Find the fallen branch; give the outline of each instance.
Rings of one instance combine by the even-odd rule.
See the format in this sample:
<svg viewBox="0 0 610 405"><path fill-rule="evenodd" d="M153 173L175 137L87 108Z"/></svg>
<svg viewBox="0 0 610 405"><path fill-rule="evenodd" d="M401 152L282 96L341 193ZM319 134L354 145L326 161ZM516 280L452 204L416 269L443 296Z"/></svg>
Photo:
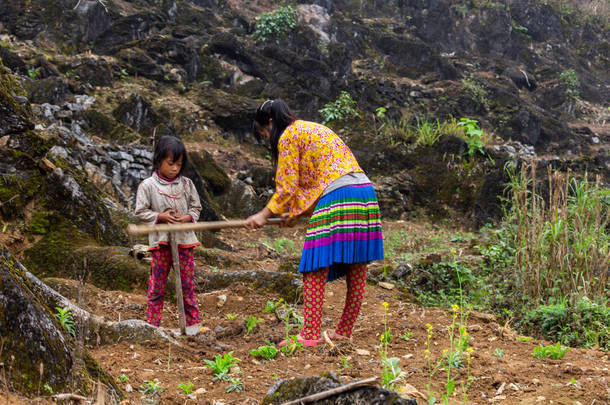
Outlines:
<svg viewBox="0 0 610 405"><path fill-rule="evenodd" d="M10 202L19 196L17 195L19 194L16 194L6 201L2 202L0 202L0 206L1 206Z"/></svg>
<svg viewBox="0 0 610 405"><path fill-rule="evenodd" d="M52 396L53 399L58 400L68 400L85 401L88 399L87 398L83 396L71 393L64 393L62 394L56 394Z"/></svg>
<svg viewBox="0 0 610 405"><path fill-rule="evenodd" d="M357 381L344 385L314 394L295 400L283 403L282 405L297 405L312 402L318 401L341 393L347 392L368 384L377 380L377 377L372 377L367 379Z"/></svg>

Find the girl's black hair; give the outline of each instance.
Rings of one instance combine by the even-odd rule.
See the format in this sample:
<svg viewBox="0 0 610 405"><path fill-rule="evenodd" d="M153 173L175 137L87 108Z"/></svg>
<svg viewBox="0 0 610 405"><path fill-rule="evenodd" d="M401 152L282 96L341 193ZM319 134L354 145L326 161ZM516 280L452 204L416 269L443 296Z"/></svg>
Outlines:
<svg viewBox="0 0 610 405"><path fill-rule="evenodd" d="M162 162L167 156L172 155L174 161L178 160L182 155L182 165L179 174L180 176L183 172L188 163L188 159L185 147L181 140L174 136L167 135L160 137L155 147L153 158L153 171L157 171L161 165Z"/></svg>
<svg viewBox="0 0 610 405"><path fill-rule="evenodd" d="M270 119L272 119L272 127L270 133L270 137L271 155L273 163L277 166L278 156L278 143L281 135L285 129L297 119L285 102L279 99L265 101L257 110L253 125L253 131L256 138L260 140L259 132L262 127L268 124Z"/></svg>

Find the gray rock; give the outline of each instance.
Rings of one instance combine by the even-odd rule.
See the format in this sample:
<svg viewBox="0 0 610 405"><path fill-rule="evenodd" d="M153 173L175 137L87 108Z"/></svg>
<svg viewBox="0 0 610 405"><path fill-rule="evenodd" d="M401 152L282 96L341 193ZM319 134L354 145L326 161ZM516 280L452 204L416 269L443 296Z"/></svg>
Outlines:
<svg viewBox="0 0 610 405"><path fill-rule="evenodd" d="M285 402L295 400L310 395L338 387L345 384L332 372L328 372L320 376L303 378L283 379L278 381L269 389L262 402L263 405L278 405ZM397 405L417 405L416 400L401 398L397 393L374 386L364 386L347 392L331 396L327 398L314 402L318 405Z"/></svg>
<svg viewBox="0 0 610 405"><path fill-rule="evenodd" d="M116 152L109 152L108 155L114 159L126 161L130 162L134 162L134 159L132 155L128 153L122 151L118 151Z"/></svg>

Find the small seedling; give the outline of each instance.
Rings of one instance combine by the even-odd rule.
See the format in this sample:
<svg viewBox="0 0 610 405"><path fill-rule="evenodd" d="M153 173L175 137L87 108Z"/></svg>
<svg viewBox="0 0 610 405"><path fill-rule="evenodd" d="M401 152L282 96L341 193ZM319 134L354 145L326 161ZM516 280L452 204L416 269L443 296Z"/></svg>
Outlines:
<svg viewBox="0 0 610 405"><path fill-rule="evenodd" d="M262 311L262 312L269 313L275 313L281 306L284 302L283 298L281 298L276 302L271 301L267 301L266 306Z"/></svg>
<svg viewBox="0 0 610 405"><path fill-rule="evenodd" d="M406 332L406 333L400 336L400 339L405 340L403 341L408 341L413 338L414 334L413 332Z"/></svg>
<svg viewBox="0 0 610 405"><path fill-rule="evenodd" d="M54 391L52 387L47 383L46 382L43 386L43 389L49 393L51 395L55 394L54 393Z"/></svg>
<svg viewBox="0 0 610 405"><path fill-rule="evenodd" d="M493 354L493 356L500 358L503 358L504 356L504 354L503 349L500 348L496 348Z"/></svg>
<svg viewBox="0 0 610 405"><path fill-rule="evenodd" d="M235 320L233 319L237 318L238 314L226 314L226 318L230 320Z"/></svg>
<svg viewBox="0 0 610 405"><path fill-rule="evenodd" d="M345 369L351 367L351 366L348 362L349 359L346 357L341 357L340 359L342 368Z"/></svg>
<svg viewBox="0 0 610 405"><path fill-rule="evenodd" d="M264 320L261 318L257 318L251 315L250 315L248 319L246 321L246 325L247 331L246 335L250 334L254 328L258 325L258 323L262 322Z"/></svg>
<svg viewBox="0 0 610 405"><path fill-rule="evenodd" d="M211 271L214 273L218 273L219 271L218 267L216 266L209 266Z"/></svg>
<svg viewBox="0 0 610 405"><path fill-rule="evenodd" d="M544 346L541 344L533 349L532 355L536 358L540 359L545 358L551 358L557 360L562 359L565 355L570 349L570 348L561 345L558 341L556 345Z"/></svg>
<svg viewBox="0 0 610 405"><path fill-rule="evenodd" d="M145 380L140 386L140 393L145 394L143 395L152 394L156 394L161 392L165 389L161 384L159 381L151 381Z"/></svg>
<svg viewBox="0 0 610 405"><path fill-rule="evenodd" d="M298 342L297 337L296 335L289 335L287 338L287 344L281 347L281 352L286 356L291 356L295 352L299 350L302 350L302 343Z"/></svg>
<svg viewBox="0 0 610 405"><path fill-rule="evenodd" d="M73 314L68 307L60 308L62 307L56 307L57 312L54 314L59 321L62 326L73 336L75 336L75 326L73 318Z"/></svg>
<svg viewBox="0 0 610 405"><path fill-rule="evenodd" d="M241 392L243 389L243 385L240 379L238 378L231 378L230 381L231 384L226 388L225 392L229 393L232 392Z"/></svg>
<svg viewBox="0 0 610 405"><path fill-rule="evenodd" d="M256 357L260 357L266 360L274 359L280 351L277 349L272 345L267 345L265 346L259 346L257 350L252 350L250 353L251 356Z"/></svg>
<svg viewBox="0 0 610 405"><path fill-rule="evenodd" d="M533 337L527 336L521 336L521 335L517 337L517 341L518 340L522 342L529 342L533 340Z"/></svg>
<svg viewBox="0 0 610 405"><path fill-rule="evenodd" d="M180 390L187 396L193 393L195 391L192 389L194 385L193 383L189 381L190 382L184 383L182 383L182 382L178 384L178 389Z"/></svg>
<svg viewBox="0 0 610 405"><path fill-rule="evenodd" d="M119 376L118 381L121 382L128 382L129 380L129 379L125 374L121 374L123 375Z"/></svg>
<svg viewBox="0 0 610 405"><path fill-rule="evenodd" d="M233 357L233 351L232 351L223 355L218 355L212 360L205 360L206 364L204 367L211 368L214 374L214 380L225 380L230 369L237 364L240 360L237 358Z"/></svg>

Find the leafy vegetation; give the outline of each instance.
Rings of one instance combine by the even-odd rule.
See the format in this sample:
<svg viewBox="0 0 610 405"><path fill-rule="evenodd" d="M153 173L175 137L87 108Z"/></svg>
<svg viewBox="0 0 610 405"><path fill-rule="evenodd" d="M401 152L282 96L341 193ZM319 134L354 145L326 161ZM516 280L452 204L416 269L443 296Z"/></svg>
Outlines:
<svg viewBox="0 0 610 405"><path fill-rule="evenodd" d="M64 308L60 307L56 307L56 313L54 314L59 321L62 326L71 334L69 335L75 336L75 325L73 317L73 314L69 308L65 307Z"/></svg>
<svg viewBox="0 0 610 405"><path fill-rule="evenodd" d="M318 110L322 116L324 124L333 121L359 116L353 106L357 103L348 92L342 91L338 98L335 101L327 103L322 109Z"/></svg>
<svg viewBox="0 0 610 405"><path fill-rule="evenodd" d="M188 396L194 392L194 390L192 389L194 385L193 383L189 381L190 382L184 383L182 382L177 385L178 389L183 392L183 394Z"/></svg>
<svg viewBox="0 0 610 405"><path fill-rule="evenodd" d="M487 91L474 77L470 76L469 78L463 79L461 81L466 91L471 97L474 102L480 107L487 108L489 104L487 97L488 95Z"/></svg>
<svg viewBox="0 0 610 405"><path fill-rule="evenodd" d="M559 79L560 83L566 87L566 93L570 99L578 99L580 96L580 81L574 69L571 68L564 71L559 74Z"/></svg>
<svg viewBox="0 0 610 405"><path fill-rule="evenodd" d="M292 30L296 26L297 20L297 12L289 5L287 6L281 7L274 11L262 13L256 17L256 24L254 33L254 37L263 42L274 40L279 43L281 37Z"/></svg>
<svg viewBox="0 0 610 405"><path fill-rule="evenodd" d="M266 360L274 359L280 351L274 347L276 346L269 344L264 346L260 346L256 349L252 350L250 353L251 356L256 357L260 357Z"/></svg>
<svg viewBox="0 0 610 405"><path fill-rule="evenodd" d="M416 141L418 145L423 146L432 146L437 143L440 138L442 134L439 124L438 120L435 122L431 122L425 119L418 122L416 126L417 134Z"/></svg>
<svg viewBox="0 0 610 405"><path fill-rule="evenodd" d="M155 395L153 394L158 394L164 390L166 389L161 385L161 382L157 381L153 381L145 380L140 386L140 393L146 395L150 394Z"/></svg>
<svg viewBox="0 0 610 405"><path fill-rule="evenodd" d="M543 346L542 344L534 348L532 354L534 357L539 359L548 358L558 360L562 359L565 355L570 349L567 347L561 345L559 341L555 345Z"/></svg>
<svg viewBox="0 0 610 405"><path fill-rule="evenodd" d="M231 368L235 366L240 360L233 356L234 351L230 351L232 352L215 356L214 360L205 360L206 364L203 366L212 369L214 376L213 380L225 380L228 378L228 374Z"/></svg>
<svg viewBox="0 0 610 405"><path fill-rule="evenodd" d="M258 324L259 323L263 321L263 319L262 318L258 318L251 315L250 315L246 321L246 327L247 331L246 335L250 334Z"/></svg>

